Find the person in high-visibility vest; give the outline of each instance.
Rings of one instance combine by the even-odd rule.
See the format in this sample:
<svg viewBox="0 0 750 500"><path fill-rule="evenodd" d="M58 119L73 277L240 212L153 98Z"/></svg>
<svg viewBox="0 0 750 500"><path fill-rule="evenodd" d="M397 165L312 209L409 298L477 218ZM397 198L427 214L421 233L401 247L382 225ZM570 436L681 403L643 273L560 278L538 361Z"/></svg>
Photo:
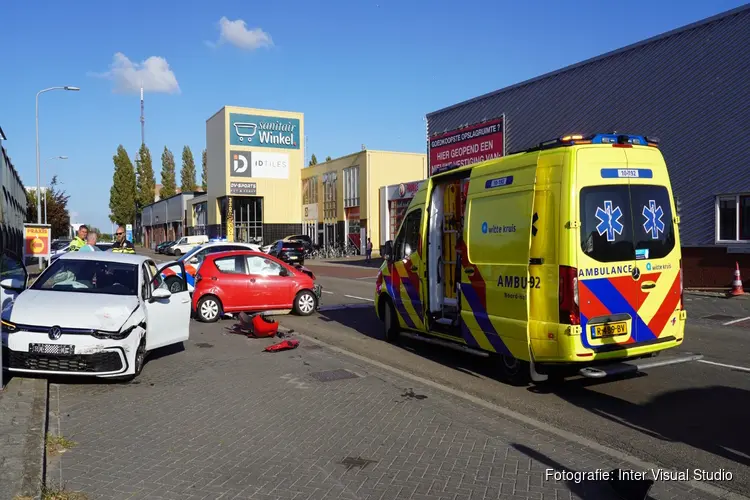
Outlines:
<svg viewBox="0 0 750 500"><path fill-rule="evenodd" d="M88 228L86 225L81 225L78 230L76 237L73 239L68 248L68 251L78 251L87 244Z"/></svg>
<svg viewBox="0 0 750 500"><path fill-rule="evenodd" d="M115 234L116 240L112 247L110 251L117 253L122 253L135 254L134 244L126 239L126 232L124 226L119 226Z"/></svg>

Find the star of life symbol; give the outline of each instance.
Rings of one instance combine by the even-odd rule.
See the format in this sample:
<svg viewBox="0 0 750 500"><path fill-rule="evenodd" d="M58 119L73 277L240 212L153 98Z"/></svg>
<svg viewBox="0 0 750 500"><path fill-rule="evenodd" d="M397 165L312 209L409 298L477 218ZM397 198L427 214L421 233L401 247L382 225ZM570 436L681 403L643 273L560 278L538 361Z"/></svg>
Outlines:
<svg viewBox="0 0 750 500"><path fill-rule="evenodd" d="M623 214L619 206L613 208L613 204L612 201L604 201L604 208L598 207L595 214L596 218L600 221L596 228L600 236L606 233L607 241L614 242L617 234L622 234L624 227L620 220Z"/></svg>
<svg viewBox="0 0 750 500"><path fill-rule="evenodd" d="M656 206L656 200L649 200L649 205L644 207L642 213L646 220L643 225L644 231L651 234L652 239L659 239L659 233L663 233L665 229L665 225L662 219L664 213L661 206Z"/></svg>

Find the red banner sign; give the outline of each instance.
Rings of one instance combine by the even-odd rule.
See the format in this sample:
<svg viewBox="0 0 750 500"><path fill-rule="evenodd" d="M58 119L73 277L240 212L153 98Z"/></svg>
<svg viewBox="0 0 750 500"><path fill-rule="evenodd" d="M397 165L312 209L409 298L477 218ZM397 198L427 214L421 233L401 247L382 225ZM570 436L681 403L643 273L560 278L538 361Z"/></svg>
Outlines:
<svg viewBox="0 0 750 500"><path fill-rule="evenodd" d="M480 162L503 156L504 148L503 118L500 118L434 136L429 139L429 156L430 162L429 169L430 175L453 168Z"/></svg>

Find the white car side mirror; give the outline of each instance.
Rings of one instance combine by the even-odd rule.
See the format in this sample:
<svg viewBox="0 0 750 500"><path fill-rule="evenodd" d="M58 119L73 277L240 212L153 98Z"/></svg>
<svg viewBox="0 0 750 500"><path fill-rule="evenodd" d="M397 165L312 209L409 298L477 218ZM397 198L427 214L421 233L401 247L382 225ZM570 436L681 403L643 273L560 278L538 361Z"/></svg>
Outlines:
<svg viewBox="0 0 750 500"><path fill-rule="evenodd" d="M152 298L157 299L165 299L171 297L171 292L166 288L156 288L152 293Z"/></svg>
<svg viewBox="0 0 750 500"><path fill-rule="evenodd" d="M13 279L5 279L0 281L0 285L3 289L15 291L20 291L25 288L23 280Z"/></svg>
<svg viewBox="0 0 750 500"><path fill-rule="evenodd" d="M199 263L199 259L196 257L194 257L189 260L190 265L191 264L197 264Z"/></svg>

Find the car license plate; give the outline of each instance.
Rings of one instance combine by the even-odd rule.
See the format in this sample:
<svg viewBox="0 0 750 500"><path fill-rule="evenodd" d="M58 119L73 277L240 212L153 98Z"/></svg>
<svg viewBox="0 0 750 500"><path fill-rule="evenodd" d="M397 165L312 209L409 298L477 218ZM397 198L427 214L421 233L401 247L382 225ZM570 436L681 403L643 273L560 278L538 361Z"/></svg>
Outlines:
<svg viewBox="0 0 750 500"><path fill-rule="evenodd" d="M62 355L73 355L75 351L74 345L52 344L29 344L29 352L35 354Z"/></svg>
<svg viewBox="0 0 750 500"><path fill-rule="evenodd" d="M291 260L297 260L298 257L296 256L290 255L289 258Z"/></svg>
<svg viewBox="0 0 750 500"><path fill-rule="evenodd" d="M627 322L616 322L612 323L609 323L592 326L592 338L601 338L625 335L628 333Z"/></svg>

